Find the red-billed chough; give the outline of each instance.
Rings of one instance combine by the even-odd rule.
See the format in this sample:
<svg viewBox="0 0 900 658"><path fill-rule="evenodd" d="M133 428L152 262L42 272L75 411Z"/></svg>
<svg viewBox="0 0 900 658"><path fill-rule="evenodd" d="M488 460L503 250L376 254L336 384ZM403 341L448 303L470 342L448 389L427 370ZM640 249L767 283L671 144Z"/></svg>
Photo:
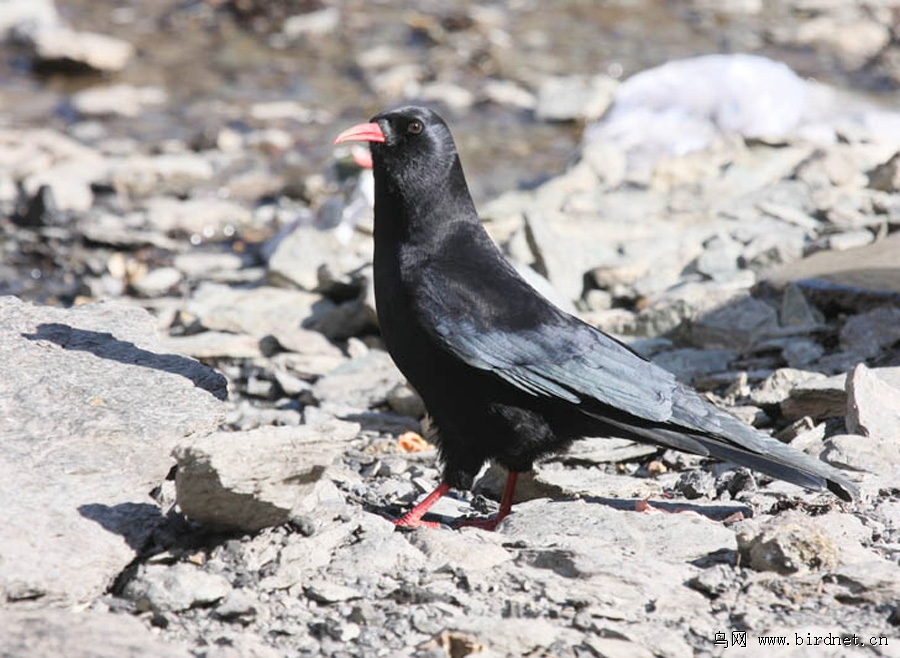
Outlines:
<svg viewBox="0 0 900 658"><path fill-rule="evenodd" d="M741 422L618 341L561 310L531 288L501 254L483 228L470 195L455 144L446 123L433 111L419 107L406 107L382 113L341 133L334 142L369 141L375 181L375 241L374 274L378 318L383 338L394 361L424 401L434 426L443 464L443 481L437 489L396 523L406 526L422 525L425 512L451 488L469 488L482 465L491 458L508 469L510 474L497 516L470 524L493 529L509 512L518 472L530 470L535 459L562 449L581 436L613 435L728 461L810 489L827 488L846 501L857 495L857 488L837 470Z"/></svg>

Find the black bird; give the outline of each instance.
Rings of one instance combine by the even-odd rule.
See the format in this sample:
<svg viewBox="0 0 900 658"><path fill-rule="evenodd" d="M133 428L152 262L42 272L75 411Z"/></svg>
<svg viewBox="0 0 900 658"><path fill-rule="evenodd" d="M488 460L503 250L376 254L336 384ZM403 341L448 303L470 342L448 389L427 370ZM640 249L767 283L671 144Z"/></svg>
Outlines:
<svg viewBox="0 0 900 658"><path fill-rule="evenodd" d="M732 462L810 489L827 488L846 501L858 495L856 487L837 470L741 422L617 340L561 310L529 286L502 255L483 228L470 195L453 138L443 119L430 109L410 106L382 113L341 133L334 142L369 141L375 182L375 235L374 276L378 318L383 338L394 361L423 399L433 423L443 465L443 481L435 491L398 521L398 525L434 525L421 520L429 508L451 488L468 489L485 461L493 459L510 471L498 514L486 520L460 523L493 529L509 512L518 472L530 470L536 459L562 449L581 436L613 435Z"/></svg>

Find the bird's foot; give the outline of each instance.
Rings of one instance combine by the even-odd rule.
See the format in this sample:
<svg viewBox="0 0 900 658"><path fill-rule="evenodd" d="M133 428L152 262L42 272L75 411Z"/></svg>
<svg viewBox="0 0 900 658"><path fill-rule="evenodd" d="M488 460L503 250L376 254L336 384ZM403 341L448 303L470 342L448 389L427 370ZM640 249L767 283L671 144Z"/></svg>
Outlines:
<svg viewBox="0 0 900 658"><path fill-rule="evenodd" d="M507 517L510 513L517 482L518 472L514 471L509 471L503 495L498 512L494 515L486 518L479 518L463 519L458 521L453 524L453 529L458 529L464 527L475 527L489 531L494 531L503 519Z"/></svg>
<svg viewBox="0 0 900 658"><path fill-rule="evenodd" d="M439 528L441 524L435 521L427 521L416 515L411 512L400 518L393 521L394 525L398 527L413 528L418 527Z"/></svg>
<svg viewBox="0 0 900 658"><path fill-rule="evenodd" d="M431 507L450 489L450 485L443 481L437 488L422 501L416 505L407 513L399 519L394 522L397 527L423 527L436 528L441 527L439 523L431 521L424 521L423 518Z"/></svg>

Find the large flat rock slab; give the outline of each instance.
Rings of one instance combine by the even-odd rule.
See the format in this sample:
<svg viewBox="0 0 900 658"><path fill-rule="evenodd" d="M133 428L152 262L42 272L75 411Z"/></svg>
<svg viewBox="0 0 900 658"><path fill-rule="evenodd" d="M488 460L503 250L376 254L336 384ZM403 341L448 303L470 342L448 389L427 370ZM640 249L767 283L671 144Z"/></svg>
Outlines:
<svg viewBox="0 0 900 658"><path fill-rule="evenodd" d="M186 647L159 639L136 618L128 615L96 612L73 612L56 610L24 611L0 610L0 626L3 630L3 636L0 642L0 655L4 658L40 658L52 656L65 656L72 658L185 658L191 655Z"/></svg>
<svg viewBox="0 0 900 658"><path fill-rule="evenodd" d="M68 309L33 306L12 297L0 298L0 447L0 497L3 501L0 542L0 603L33 601L71 605L85 602L104 592L115 577L135 556L161 518L159 508L148 493L165 478L173 463L170 453L177 441L187 436L208 434L217 428L224 414L225 378L193 359L165 352L155 336L153 316L140 309L116 304L97 304Z"/></svg>
<svg viewBox="0 0 900 658"><path fill-rule="evenodd" d="M764 274L760 279L778 289L791 282L801 282L807 289L817 284L821 287L882 294L893 299L900 299L900 263L897 258L900 248L900 235L894 235L865 246L840 251L832 250L818 252L806 258L777 267Z"/></svg>
<svg viewBox="0 0 900 658"><path fill-rule="evenodd" d="M186 516L212 528L252 532L289 521L294 513L301 513L306 502L314 498L313 493L328 466L349 448L347 443L358 435L360 425L334 419L316 426L309 425L276 427L266 426L243 432L223 431L205 437L186 440L175 449L178 468L176 479L177 502Z"/></svg>

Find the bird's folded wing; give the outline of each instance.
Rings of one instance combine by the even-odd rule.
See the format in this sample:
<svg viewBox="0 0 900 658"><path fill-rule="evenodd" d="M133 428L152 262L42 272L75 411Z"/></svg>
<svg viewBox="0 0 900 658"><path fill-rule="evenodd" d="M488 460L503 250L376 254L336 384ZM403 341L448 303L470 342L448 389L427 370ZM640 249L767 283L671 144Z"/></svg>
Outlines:
<svg viewBox="0 0 900 658"><path fill-rule="evenodd" d="M478 329L472 321L446 319L435 323L436 339L443 348L473 367L489 371L522 390L536 396L553 397L580 405L603 404L650 421L666 421L671 418L673 394L678 385L673 375L647 361L613 339L574 318L560 314L556 322L516 330Z"/></svg>

